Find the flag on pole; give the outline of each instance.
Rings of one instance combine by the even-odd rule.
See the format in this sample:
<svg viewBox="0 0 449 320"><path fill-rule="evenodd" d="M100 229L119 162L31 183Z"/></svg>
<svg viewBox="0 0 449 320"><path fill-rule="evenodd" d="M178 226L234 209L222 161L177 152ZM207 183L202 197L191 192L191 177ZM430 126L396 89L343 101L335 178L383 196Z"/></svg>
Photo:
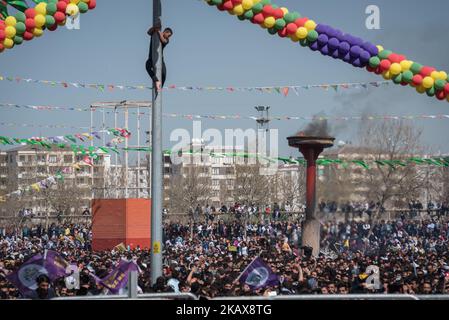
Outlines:
<svg viewBox="0 0 449 320"><path fill-rule="evenodd" d="M253 290L263 288L269 286L275 286L279 284L279 280L277 275L273 273L270 267L266 264L263 261L260 257L255 258L241 274L238 279L242 283L246 284Z"/></svg>
<svg viewBox="0 0 449 320"><path fill-rule="evenodd" d="M134 271L138 271L138 265L132 261L121 260L118 266L107 276L101 280L101 284L107 288L112 292L110 293L116 294L127 285L128 282L129 272Z"/></svg>
<svg viewBox="0 0 449 320"><path fill-rule="evenodd" d="M65 276L66 274L66 269L69 264L56 252L52 251L46 251L44 255L40 254L35 255L29 259L16 271L6 276L7 280L16 286L23 295L36 290L38 286L36 280L41 275L45 275L52 281Z"/></svg>

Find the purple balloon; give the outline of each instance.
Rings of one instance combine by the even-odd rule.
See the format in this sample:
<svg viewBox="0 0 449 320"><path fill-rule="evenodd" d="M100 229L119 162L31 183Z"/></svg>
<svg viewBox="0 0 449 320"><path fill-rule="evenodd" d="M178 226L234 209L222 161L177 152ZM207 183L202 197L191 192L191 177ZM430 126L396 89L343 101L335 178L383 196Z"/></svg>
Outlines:
<svg viewBox="0 0 449 320"><path fill-rule="evenodd" d="M351 61L351 57L349 53L348 53L341 59L344 61L350 63Z"/></svg>
<svg viewBox="0 0 449 320"><path fill-rule="evenodd" d="M317 41L313 42L310 46L310 48L312 51L316 51L319 50L319 46Z"/></svg>
<svg viewBox="0 0 449 320"><path fill-rule="evenodd" d="M325 31L326 29L326 25L322 24L317 24L317 27L316 25L315 31L319 33L319 34L326 33Z"/></svg>
<svg viewBox="0 0 449 320"><path fill-rule="evenodd" d="M352 57L358 58L360 55L362 50L359 46L355 45L357 46L352 46L350 50L350 53Z"/></svg>
<svg viewBox="0 0 449 320"><path fill-rule="evenodd" d="M329 40L328 36L325 34L320 34L317 40L319 44L320 45L322 46L327 44Z"/></svg>
<svg viewBox="0 0 449 320"><path fill-rule="evenodd" d="M360 59L356 59L352 61L352 65L355 67L360 67L358 68L362 67L362 62L361 64Z"/></svg>
<svg viewBox="0 0 449 320"><path fill-rule="evenodd" d="M334 28L330 28L327 33L327 34L329 37L330 38L336 37L337 32L336 31Z"/></svg>
<svg viewBox="0 0 449 320"><path fill-rule="evenodd" d="M336 29L335 32L335 37L341 41L342 38L344 34L341 30Z"/></svg>
<svg viewBox="0 0 449 320"><path fill-rule="evenodd" d="M323 55L327 55L329 54L329 50L327 45L323 46L320 50L321 54Z"/></svg>
<svg viewBox="0 0 449 320"><path fill-rule="evenodd" d="M340 41L336 38L331 38L330 40L329 38L328 45L330 49L337 49L339 47Z"/></svg>
<svg viewBox="0 0 449 320"><path fill-rule="evenodd" d="M347 42L341 42L339 45L339 52L346 55L349 51L351 48L350 44Z"/></svg>
<svg viewBox="0 0 449 320"><path fill-rule="evenodd" d="M357 37L353 37L354 43L355 46L359 46L359 47L363 45L364 42L363 39Z"/></svg>
<svg viewBox="0 0 449 320"><path fill-rule="evenodd" d="M342 59L342 56L341 58L338 50L334 50L334 52L330 53L334 59Z"/></svg>
<svg viewBox="0 0 449 320"><path fill-rule="evenodd" d="M379 52L378 47L373 44L368 42L363 45L363 47L364 49L369 52L371 56L376 56Z"/></svg>
<svg viewBox="0 0 449 320"><path fill-rule="evenodd" d="M365 63L369 62L370 58L371 58L371 54L367 51L366 50L362 50L360 54L360 60L361 62L367 64Z"/></svg>
<svg viewBox="0 0 449 320"><path fill-rule="evenodd" d="M352 40L352 36L349 34L343 34L342 38L341 39L342 42L346 42L350 44L351 44Z"/></svg>

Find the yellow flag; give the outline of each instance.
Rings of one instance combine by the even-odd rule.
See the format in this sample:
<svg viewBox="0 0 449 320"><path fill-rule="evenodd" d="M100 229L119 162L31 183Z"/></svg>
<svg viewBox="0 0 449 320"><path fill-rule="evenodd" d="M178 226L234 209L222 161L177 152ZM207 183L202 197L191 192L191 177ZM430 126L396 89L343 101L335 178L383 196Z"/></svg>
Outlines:
<svg viewBox="0 0 449 320"><path fill-rule="evenodd" d="M121 243L115 247L113 248L116 250L121 252L126 251L126 246L122 243Z"/></svg>
<svg viewBox="0 0 449 320"><path fill-rule="evenodd" d="M39 192L40 191L40 187L37 183L32 185L31 184L31 188L36 191Z"/></svg>

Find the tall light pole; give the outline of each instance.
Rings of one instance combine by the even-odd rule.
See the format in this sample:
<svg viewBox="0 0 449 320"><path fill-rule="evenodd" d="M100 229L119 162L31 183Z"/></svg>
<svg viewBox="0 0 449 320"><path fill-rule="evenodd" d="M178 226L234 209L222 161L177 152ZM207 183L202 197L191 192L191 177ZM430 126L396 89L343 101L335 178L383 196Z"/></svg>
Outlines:
<svg viewBox="0 0 449 320"><path fill-rule="evenodd" d="M151 139L152 143L152 147L151 185L151 238L152 245L151 250L151 281L154 285L158 277L162 276L162 222L163 180L162 129L162 92L158 92L154 83L153 85L152 100L153 104L152 121L152 135ZM152 37L152 60L155 65L157 78L162 80L162 48L160 39L157 31ZM153 0L153 25L160 25L162 12L161 0Z"/></svg>
<svg viewBox="0 0 449 320"><path fill-rule="evenodd" d="M269 114L270 106L256 106L255 109L259 112L259 116L256 121L257 122L256 143L256 155L257 163L259 163L259 134L263 134L264 139L263 140L265 144L267 140L267 134L269 130L269 125L270 121ZM265 148L262 149L265 150Z"/></svg>

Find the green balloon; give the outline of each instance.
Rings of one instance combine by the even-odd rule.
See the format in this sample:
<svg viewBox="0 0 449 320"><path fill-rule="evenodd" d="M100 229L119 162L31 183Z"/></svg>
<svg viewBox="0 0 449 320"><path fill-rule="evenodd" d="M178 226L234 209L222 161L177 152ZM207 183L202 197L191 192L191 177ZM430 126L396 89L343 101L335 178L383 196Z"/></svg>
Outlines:
<svg viewBox="0 0 449 320"><path fill-rule="evenodd" d="M272 8L274 9L278 9L280 7L278 5L274 4L272 4Z"/></svg>
<svg viewBox="0 0 449 320"><path fill-rule="evenodd" d="M260 3L264 6L270 4L271 2L271 0L262 0Z"/></svg>
<svg viewBox="0 0 449 320"><path fill-rule="evenodd" d="M397 75L393 78L393 82L396 84L400 84L402 82L403 78L402 74L401 73Z"/></svg>
<svg viewBox="0 0 449 320"><path fill-rule="evenodd" d="M52 15L53 16L57 11L57 7L56 3L48 3L46 9L48 15Z"/></svg>
<svg viewBox="0 0 449 320"><path fill-rule="evenodd" d="M264 5L260 2L256 4L252 7L252 10L255 15L256 14L261 13L263 10Z"/></svg>
<svg viewBox="0 0 449 320"><path fill-rule="evenodd" d="M78 5L79 10L81 13L85 13L88 12L89 8L87 3L83 2L79 2Z"/></svg>
<svg viewBox="0 0 449 320"><path fill-rule="evenodd" d="M419 74L423 66L421 64L414 62L416 63L413 63L410 69L414 74Z"/></svg>
<svg viewBox="0 0 449 320"><path fill-rule="evenodd" d="M299 41L300 45L303 47L307 47L311 44L310 43L307 39L303 39Z"/></svg>
<svg viewBox="0 0 449 320"><path fill-rule="evenodd" d="M16 27L15 25L17 35L22 35L26 30L26 25L22 22L17 22Z"/></svg>
<svg viewBox="0 0 449 320"><path fill-rule="evenodd" d="M402 77L403 81L408 82L406 83L410 83L412 81L414 74L410 71L408 70L402 73Z"/></svg>
<svg viewBox="0 0 449 320"><path fill-rule="evenodd" d="M46 15L46 21L45 25L47 28L53 26L56 22L54 17L50 15Z"/></svg>
<svg viewBox="0 0 449 320"><path fill-rule="evenodd" d="M245 19L251 20L254 16L254 14L252 10L249 10L245 12L244 15Z"/></svg>
<svg viewBox="0 0 449 320"><path fill-rule="evenodd" d="M277 30L274 28L269 28L267 29L269 34L273 35L277 34Z"/></svg>
<svg viewBox="0 0 449 320"><path fill-rule="evenodd" d="M19 22L25 22L26 20L26 15L22 12L17 12L15 15L16 20Z"/></svg>
<svg viewBox="0 0 449 320"><path fill-rule="evenodd" d="M47 0L48 4L58 4L56 3L60 0L48 0L48 2Z"/></svg>
<svg viewBox="0 0 449 320"><path fill-rule="evenodd" d="M430 97L433 97L436 93L435 87L432 87L426 90L426 94Z"/></svg>
<svg viewBox="0 0 449 320"><path fill-rule="evenodd" d="M438 91L443 90L447 82L444 80L439 79L435 81L435 87Z"/></svg>
<svg viewBox="0 0 449 320"><path fill-rule="evenodd" d="M319 35L318 35L317 31L313 30L312 30L308 32L307 39L308 40L311 42L313 42L317 40Z"/></svg>
<svg viewBox="0 0 449 320"><path fill-rule="evenodd" d="M382 51L378 54L378 57L383 60L388 58L388 56L393 52L389 50L384 50Z"/></svg>
<svg viewBox="0 0 449 320"><path fill-rule="evenodd" d="M280 30L284 28L286 25L286 21L283 19L277 19L275 23L275 26L274 26L276 30Z"/></svg>
<svg viewBox="0 0 449 320"><path fill-rule="evenodd" d="M290 12L288 13L285 15L284 14L284 19L286 23L291 23L295 21L294 14Z"/></svg>
<svg viewBox="0 0 449 320"><path fill-rule="evenodd" d="M16 35L13 40L15 45L21 45L23 42L23 37L19 36Z"/></svg>
<svg viewBox="0 0 449 320"><path fill-rule="evenodd" d="M369 61L369 65L374 68L377 68L380 64L381 61L380 60L377 56L372 56L374 57L371 57Z"/></svg>
<svg viewBox="0 0 449 320"><path fill-rule="evenodd" d="M211 2L212 4L217 6L223 4L223 0L212 0Z"/></svg>
<svg viewBox="0 0 449 320"><path fill-rule="evenodd" d="M238 19L242 21L245 21L246 19L244 15L240 15L236 17L238 18Z"/></svg>

